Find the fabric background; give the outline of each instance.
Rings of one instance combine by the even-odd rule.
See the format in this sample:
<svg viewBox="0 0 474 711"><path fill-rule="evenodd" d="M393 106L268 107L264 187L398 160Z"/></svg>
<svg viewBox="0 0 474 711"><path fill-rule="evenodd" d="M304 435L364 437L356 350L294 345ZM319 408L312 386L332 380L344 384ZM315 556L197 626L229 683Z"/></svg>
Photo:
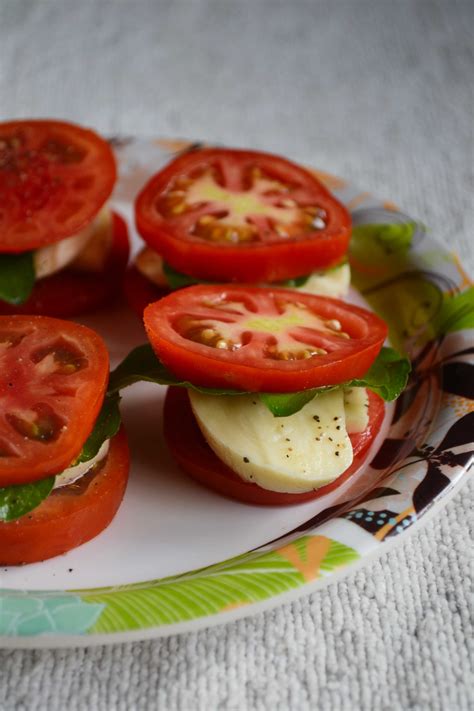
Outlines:
<svg viewBox="0 0 474 711"><path fill-rule="evenodd" d="M88 123L103 132L188 137L276 151L346 177L382 197L387 197L430 226L435 237L459 252L467 269L473 268L473 2L335 0L331 2L260 0L90 1L0 0L0 117L56 116ZM0 709L11 710L57 709L276 710L422 709L463 710L473 704L472 690L472 487L467 486L430 522L393 551L339 583L295 603L224 627L157 641L86 650L0 652Z"/></svg>

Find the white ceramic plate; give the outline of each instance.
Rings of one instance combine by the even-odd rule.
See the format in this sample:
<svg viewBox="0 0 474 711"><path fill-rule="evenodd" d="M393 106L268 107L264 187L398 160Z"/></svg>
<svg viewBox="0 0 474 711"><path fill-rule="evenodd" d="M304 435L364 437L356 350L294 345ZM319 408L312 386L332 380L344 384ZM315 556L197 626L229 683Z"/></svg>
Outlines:
<svg viewBox="0 0 474 711"><path fill-rule="evenodd" d="M164 388L140 383L125 391L122 409L132 452L132 475L123 505L110 527L93 541L65 555L39 564L0 570L0 644L7 647L49 647L99 644L147 638L205 627L259 611L313 590L384 550L388 542L402 536L436 504L442 503L465 478L473 456L472 367L472 290L456 258L434 243L421 227L387 203L382 203L338 178L317 174L351 208L356 229L352 249L353 291L350 299L367 305L388 320L393 344L408 351L415 367L407 390L395 406L388 406L385 423L361 470L338 490L318 500L292 507L262 508L230 501L202 488L179 471L163 444L161 420ZM182 141L114 140L121 169L113 204L130 222L134 251L140 245L131 222L133 197L149 175L169 160L173 153L190 147ZM145 341L144 330L134 314L121 304L82 320L105 336L114 365L136 345Z"/></svg>

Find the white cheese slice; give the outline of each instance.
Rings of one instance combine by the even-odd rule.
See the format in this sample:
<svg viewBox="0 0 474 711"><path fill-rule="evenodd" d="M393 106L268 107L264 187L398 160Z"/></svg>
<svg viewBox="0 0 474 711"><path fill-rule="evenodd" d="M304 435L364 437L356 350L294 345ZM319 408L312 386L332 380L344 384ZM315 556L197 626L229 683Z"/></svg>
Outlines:
<svg viewBox="0 0 474 711"><path fill-rule="evenodd" d="M346 295L349 291L351 274L349 264L345 263L337 267L327 270L319 272L314 272L302 286L294 288L298 291L335 298L339 298Z"/></svg>
<svg viewBox="0 0 474 711"><path fill-rule="evenodd" d="M333 481L349 467L353 460L352 446L346 430L343 389L338 389L317 396L298 412L288 417L275 418L256 395L228 396L215 396L189 391L191 405L199 426L209 445L220 459L245 480L253 482L264 488L278 492L299 493L310 491Z"/></svg>
<svg viewBox="0 0 474 711"><path fill-rule="evenodd" d="M163 269L163 261L161 256L155 251L148 247L144 247L137 255L134 263L137 270L144 276L158 286L167 289L168 285Z"/></svg>
<svg viewBox="0 0 474 711"><path fill-rule="evenodd" d="M55 489L67 486L73 483L85 475L96 464L102 460L107 456L109 449L109 440L105 440L96 456L88 461L69 468L56 476L55 480L54 489Z"/></svg>
<svg viewBox="0 0 474 711"><path fill-rule="evenodd" d="M88 244L97 235L104 232L104 224L111 224L111 213L109 208L104 208L88 226L76 234L41 248L34 252L34 265L36 278L39 279L49 276L65 267L72 262L87 248Z"/></svg>
<svg viewBox="0 0 474 711"><path fill-rule="evenodd" d="M362 387L352 387L344 390L344 402L347 432L350 434L362 432L367 428L369 420L368 409L368 397L367 390Z"/></svg>

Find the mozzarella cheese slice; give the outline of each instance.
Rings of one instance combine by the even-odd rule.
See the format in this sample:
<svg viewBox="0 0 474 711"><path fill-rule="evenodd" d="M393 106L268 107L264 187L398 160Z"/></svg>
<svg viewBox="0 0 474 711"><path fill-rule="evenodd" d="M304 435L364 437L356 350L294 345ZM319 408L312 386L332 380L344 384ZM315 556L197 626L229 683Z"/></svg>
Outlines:
<svg viewBox="0 0 474 711"><path fill-rule="evenodd" d="M274 417L256 395L228 396L215 396L189 391L190 400L194 415L205 438L218 457L243 479L273 491L292 493L300 493L310 491L333 481L351 465L353 457L352 447L346 428L343 389L337 389L317 396L298 412L288 417L280 418Z"/></svg>
<svg viewBox="0 0 474 711"><path fill-rule="evenodd" d="M344 389L344 403L346 422L346 429L349 434L363 432L367 427L369 422L368 407L368 397L367 390L362 387L354 387Z"/></svg>
<svg viewBox="0 0 474 711"><path fill-rule="evenodd" d="M155 251L145 246L137 255L135 259L135 266L140 273L161 288L166 288L169 286L163 270L163 261L161 256Z"/></svg>
<svg viewBox="0 0 474 711"><path fill-rule="evenodd" d="M109 449L109 440L106 440L102 445L95 457L85 462L69 468L56 476L55 480L54 489L55 489L67 486L73 483L82 477L90 471L94 465L103 460L107 456Z"/></svg>
<svg viewBox="0 0 474 711"><path fill-rule="evenodd" d="M345 263L337 267L324 271L313 273L303 285L294 289L297 291L336 298L344 296L348 293L350 285L350 280L351 276L349 263Z"/></svg>
<svg viewBox="0 0 474 711"><path fill-rule="evenodd" d="M97 252L101 252L103 258L104 246L104 236L107 231L109 241L107 247L107 252L110 245L111 235L111 211L107 208L103 208L93 221L85 228L76 234L34 251L34 265L36 278L40 279L51 275L67 266L76 259L80 265L78 258L82 253L87 255L87 250L92 248L92 252L96 255L94 263L97 263ZM92 247L92 243L98 242L102 245L100 249L96 246Z"/></svg>

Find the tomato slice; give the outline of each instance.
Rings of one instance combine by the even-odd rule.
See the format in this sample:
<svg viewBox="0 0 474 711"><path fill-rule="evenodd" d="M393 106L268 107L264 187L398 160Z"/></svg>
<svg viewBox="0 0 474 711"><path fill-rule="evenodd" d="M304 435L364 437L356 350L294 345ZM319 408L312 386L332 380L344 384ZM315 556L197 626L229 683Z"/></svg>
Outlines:
<svg viewBox="0 0 474 711"><path fill-rule="evenodd" d="M135 266L131 266L127 270L125 274L123 286L125 296L130 306L141 320L143 317L143 312L148 305L160 299L169 293L169 290L161 289L155 284L141 273Z"/></svg>
<svg viewBox="0 0 474 711"><path fill-rule="evenodd" d="M127 226L124 220L117 214L113 212L113 241L109 255L101 272L86 272L75 270L72 265L48 277L38 280L29 299L21 306L14 306L0 300L0 314L18 314L45 315L61 318L70 318L94 311L106 305L120 291L122 279L128 261L130 249Z"/></svg>
<svg viewBox="0 0 474 711"><path fill-rule="evenodd" d="M182 388L169 388L165 399L164 410L164 435L169 450L181 468L195 480L220 494L245 503L261 505L288 505L300 503L321 497L337 488L353 474L361 465L368 450L379 431L384 418L384 403L380 397L368 390L369 406L369 424L364 432L350 435L354 457L352 465L334 481L327 485L312 491L299 494L284 493L267 490L255 484L243 480L219 459L207 443L198 426L192 412L187 391Z"/></svg>
<svg viewBox="0 0 474 711"><path fill-rule="evenodd" d="M144 314L145 327L153 348L164 364L178 376L197 385L233 388L254 392L291 392L328 385L335 385L365 374L378 353L387 334L387 326L378 316L363 309L335 299L281 289L202 285L179 290L148 306Z"/></svg>
<svg viewBox="0 0 474 711"><path fill-rule="evenodd" d="M108 454L103 466L97 468L69 486L54 490L35 510L17 520L9 522L0 522L0 565L16 565L37 562L62 554L92 539L108 526L116 514L125 493L129 471L129 453L126 435L123 429L111 440Z"/></svg>
<svg viewBox="0 0 474 711"><path fill-rule="evenodd" d="M278 156L258 152L213 148L189 152L175 159L149 181L136 200L135 211L137 228L144 239L174 268L186 274L211 281L269 282L302 276L318 268L332 264L346 252L351 232L350 215L344 206L307 170Z"/></svg>
<svg viewBox="0 0 474 711"><path fill-rule="evenodd" d="M109 358L105 344L98 334L86 327L73 323L40 316L0 316L0 486L32 482L68 468L81 449L92 429L103 402L109 374Z"/></svg>
<svg viewBox="0 0 474 711"><path fill-rule="evenodd" d="M108 143L91 130L65 122L49 120L20 120L0 124L0 228L0 252L20 252L35 249L77 233L91 221L111 194L116 178L116 167L114 155Z"/></svg>

